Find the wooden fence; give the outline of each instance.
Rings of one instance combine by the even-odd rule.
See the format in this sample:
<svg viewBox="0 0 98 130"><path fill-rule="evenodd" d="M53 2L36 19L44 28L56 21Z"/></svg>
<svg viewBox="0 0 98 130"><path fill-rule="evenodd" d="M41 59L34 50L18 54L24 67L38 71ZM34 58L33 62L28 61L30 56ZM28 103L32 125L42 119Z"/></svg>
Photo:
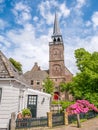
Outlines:
<svg viewBox="0 0 98 130"><path fill-rule="evenodd" d="M60 113L56 113L48 112L47 115L47 117L34 118L26 119L17 119L16 122L16 129L25 128L41 127L53 127L61 125L67 125L75 121L77 121L77 119L76 115L72 115L68 116L66 112ZM97 113L93 111L89 111L89 112L85 114L86 113L80 113L80 119L89 119L97 116L98 114L98 113Z"/></svg>

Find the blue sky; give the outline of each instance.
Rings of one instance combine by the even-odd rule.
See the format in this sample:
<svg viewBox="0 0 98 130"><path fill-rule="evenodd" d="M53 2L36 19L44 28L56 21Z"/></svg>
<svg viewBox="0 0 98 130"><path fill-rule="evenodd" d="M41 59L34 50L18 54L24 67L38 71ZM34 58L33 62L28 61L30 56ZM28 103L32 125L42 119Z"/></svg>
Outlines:
<svg viewBox="0 0 98 130"><path fill-rule="evenodd" d="M98 51L98 0L0 0L0 49L8 58L11 57L22 63L23 69L24 73L25 72L31 69L36 61L38 64L43 69L47 69L49 68L48 64L49 58L49 42L51 42L51 36L53 32L53 26L55 10L57 11L59 20L60 27L63 38L65 50L64 52L65 58L65 64L74 75L77 71L74 55L74 51L79 48L84 48L91 53L95 51Z"/></svg>

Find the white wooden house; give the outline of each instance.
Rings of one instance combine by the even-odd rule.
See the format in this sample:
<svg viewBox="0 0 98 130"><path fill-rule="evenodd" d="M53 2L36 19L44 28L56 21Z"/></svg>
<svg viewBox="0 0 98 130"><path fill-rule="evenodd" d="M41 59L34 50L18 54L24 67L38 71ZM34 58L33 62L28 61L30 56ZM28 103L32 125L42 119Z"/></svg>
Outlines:
<svg viewBox="0 0 98 130"><path fill-rule="evenodd" d="M51 95L41 92L31 89L30 88L26 82L22 74L19 74L19 73L9 61L0 50L0 130L8 130L9 126L9 121L11 117L11 113L15 112L16 113L17 113L23 109L29 107L31 109L32 115L33 117L37 117L46 116L46 113L50 111L50 99Z"/></svg>

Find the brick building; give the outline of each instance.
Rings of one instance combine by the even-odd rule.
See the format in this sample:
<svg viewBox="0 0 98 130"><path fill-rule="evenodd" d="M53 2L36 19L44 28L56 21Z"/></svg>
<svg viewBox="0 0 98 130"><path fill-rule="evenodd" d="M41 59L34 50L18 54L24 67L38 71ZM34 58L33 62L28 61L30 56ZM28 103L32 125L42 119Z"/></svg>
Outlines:
<svg viewBox="0 0 98 130"><path fill-rule="evenodd" d="M44 70L41 70L37 63L38 62L36 62L31 70L31 71L26 72L24 75L24 76L26 79L28 83L31 87L31 88L41 91L43 91L43 85L42 87L43 83L43 80L47 79L45 78L48 77L48 72Z"/></svg>
<svg viewBox="0 0 98 130"><path fill-rule="evenodd" d="M32 70L25 73L24 75L27 80L27 81L31 86L33 89L37 89L38 90L43 91L43 86L42 88L43 82L43 81L48 75L50 79L54 81L55 85L54 98L57 99L60 95L62 99L67 98L68 98L68 94L64 95L66 94L61 94L60 91L59 86L61 82L70 82L72 78L73 75L72 74L67 68L65 65L64 58L64 45L62 35L60 31L57 15L58 14L55 14L54 25L53 31L52 40L53 41L49 42L49 70L45 71L47 70L41 70L37 63L36 62L32 69Z"/></svg>

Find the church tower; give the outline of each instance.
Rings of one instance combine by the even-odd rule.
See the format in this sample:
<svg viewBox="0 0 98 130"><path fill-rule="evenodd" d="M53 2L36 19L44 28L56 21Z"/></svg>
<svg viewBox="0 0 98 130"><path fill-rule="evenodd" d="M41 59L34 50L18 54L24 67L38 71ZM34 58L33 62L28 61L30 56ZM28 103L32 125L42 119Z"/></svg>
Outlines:
<svg viewBox="0 0 98 130"><path fill-rule="evenodd" d="M29 85L34 89L36 89L40 91L43 91L43 85L42 85L44 80L49 76L50 79L54 81L55 84L54 95L58 95L53 97L55 98L54 99L58 100L58 98L65 100L63 99L69 99L69 94L65 93L66 92L62 93L60 91L60 83L63 82L70 82L72 79L73 74L72 76L72 74L67 68L64 63L65 63L64 60L64 45L62 35L60 31L60 29L58 21L57 14L55 13L54 25L53 32L52 37L51 35L52 40L53 41L49 42L49 70L41 70L39 66L38 66L36 62L35 64L31 70L31 71L26 72L24 75L24 76L26 79Z"/></svg>
<svg viewBox="0 0 98 130"><path fill-rule="evenodd" d="M58 22L57 13L55 13L54 25L52 38L52 42L49 42L49 75L50 79L52 79L54 81L55 85L55 91L58 95L59 93L59 85L61 82L65 82L65 71L64 56L64 46L62 36L60 30L59 24Z"/></svg>

